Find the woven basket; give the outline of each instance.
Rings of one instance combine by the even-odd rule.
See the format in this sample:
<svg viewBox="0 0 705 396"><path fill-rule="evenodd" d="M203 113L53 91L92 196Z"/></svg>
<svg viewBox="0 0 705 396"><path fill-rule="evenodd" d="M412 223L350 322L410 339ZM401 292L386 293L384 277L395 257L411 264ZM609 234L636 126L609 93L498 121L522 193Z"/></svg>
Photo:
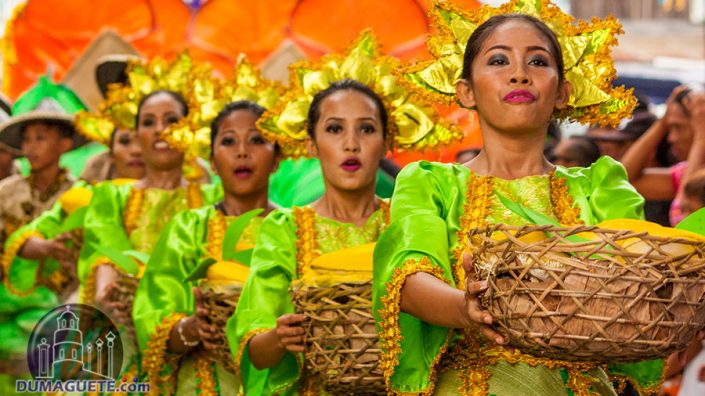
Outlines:
<svg viewBox="0 0 705 396"><path fill-rule="evenodd" d="M79 228L69 232L71 243L72 241L71 252L72 256L71 261L73 264L72 270L68 271L63 268L46 278L42 278L40 282L48 288L58 294L60 301L66 301L78 288L79 284L76 270L79 253L83 245L83 229Z"/></svg>
<svg viewBox="0 0 705 396"><path fill-rule="evenodd" d="M203 297L203 304L208 309L209 315L207 320L208 324L216 326L218 330L218 341L215 343L219 346L212 352L215 358L224 364L225 368L232 373L236 373L236 370L225 332L228 319L232 316L235 311L242 290L243 284L239 282L225 282L221 281L211 282L205 279L201 279L198 285Z"/></svg>
<svg viewBox="0 0 705 396"><path fill-rule="evenodd" d="M117 270L116 287L113 297L115 301L123 301L127 306L128 312L132 313L133 309L134 299L138 286L140 278L132 274L129 274L121 270ZM125 328L129 335L136 339L135 336L134 324L131 315L128 323L124 324Z"/></svg>
<svg viewBox="0 0 705 396"><path fill-rule="evenodd" d="M488 228L473 229L470 233L475 268L480 278L488 280L488 289L482 297L483 304L495 318L498 329L507 338L510 345L530 354L558 359L603 362L632 362L665 357L677 350L685 348L697 331L705 327L705 242L652 236L644 232L618 231L585 226L562 228L550 226L533 226L515 227L496 225ZM548 232L547 239L528 243L520 239L535 231ZM572 243L565 237L582 232L592 232L590 239ZM619 242L627 246L634 241L641 241L641 252L627 251ZM687 248L683 254L673 256L674 244Z"/></svg>
<svg viewBox="0 0 705 396"><path fill-rule="evenodd" d="M306 375L322 385L330 394L341 395L386 394L383 373L379 365L380 351L375 323L372 313L372 281L362 282L339 283L330 287L317 287L298 284L292 289L292 296L297 312L307 315L310 319L303 324L306 333L305 352Z"/></svg>

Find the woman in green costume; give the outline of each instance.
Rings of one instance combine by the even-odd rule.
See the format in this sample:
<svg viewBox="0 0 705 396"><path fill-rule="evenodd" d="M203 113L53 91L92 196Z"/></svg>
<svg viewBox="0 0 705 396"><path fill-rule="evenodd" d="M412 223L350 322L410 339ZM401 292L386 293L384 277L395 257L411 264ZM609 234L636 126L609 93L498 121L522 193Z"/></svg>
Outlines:
<svg viewBox="0 0 705 396"><path fill-rule="evenodd" d="M374 308L383 352L381 360L390 393L450 395L586 395L590 392L610 396L616 393L603 368L589 363L573 363L529 356L503 346L505 339L492 328L493 317L482 309L478 297L488 285L474 279L467 230L492 223L525 224L524 220L503 205L497 194L556 219L561 225L592 224L611 218L643 218L643 199L628 182L623 166L606 156L586 168L557 168L543 157L543 147L550 119L557 114L580 118L573 111L581 107L571 95L585 76L568 81L573 61L563 60L570 47L561 48L555 34L540 19L561 18L551 3L515 1L497 10L485 7L473 16L444 4L436 5L437 21L451 23L456 30L444 38L461 36L460 29L472 27L462 59L462 72L455 88L457 98L465 107L477 109L485 146L477 157L465 164L442 164L423 161L407 166L398 177L391 208L392 222L376 245L374 269ZM613 367L619 374L636 374L644 386L657 384L661 374L661 362ZM604 121L603 115L618 120L630 109L629 100L615 103L597 102L598 110L580 109L595 121ZM408 70L410 79L428 77L426 64ZM613 100L621 91L610 92L611 86L601 93ZM443 87L444 82L430 81L427 86ZM552 19L549 26L561 26L562 20ZM592 40L591 33L581 39Z"/></svg>
<svg viewBox="0 0 705 396"><path fill-rule="evenodd" d="M278 165L278 155L276 147L263 138L255 124L265 109L252 101L239 101L228 104L220 113L211 126L211 164L222 180L224 199L215 205L179 213L168 223L154 249L136 295L133 316L140 350L151 366L145 367L151 387L157 387L161 394L169 393L167 385L176 384L175 395L213 394L236 394L240 387L239 378L225 369L222 364L214 363L206 351L214 349L213 330L203 319L208 315L206 308L198 307L200 293L193 282L184 281L204 257L222 258L223 235L229 224L246 212L260 208L267 214L275 208L268 200L269 177ZM240 237L238 244L253 245L263 217L254 217ZM164 360L170 361L175 367L165 367ZM165 374L172 374L167 381L163 379Z"/></svg>
<svg viewBox="0 0 705 396"><path fill-rule="evenodd" d="M91 199L93 185L79 179L72 188L62 195L54 206L26 225L21 227L8 238L2 261L12 263L11 265L23 265L21 259L35 261L44 260L41 275L36 278L35 285L44 284L61 296L60 301L77 302L77 296L72 295L76 288L75 282L76 263L79 246L70 246L66 243L75 239L76 232L62 232L64 222L71 213L87 205ZM104 137L96 131L89 133L77 122L77 130L89 139L108 144L113 171L103 174L103 181L108 180L117 185L131 183L144 176L144 164L141 158L141 149L134 132L126 129L113 128L113 132ZM28 290L19 290L18 293L25 294ZM28 267L34 268L36 262Z"/></svg>
<svg viewBox="0 0 705 396"><path fill-rule="evenodd" d="M344 58L337 54L324 57L317 65L300 64L293 67L290 72L298 77L289 97L279 109L266 114L260 122L264 133L274 136L282 146L283 153L301 154L304 149L320 160L325 186L324 195L309 206L274 210L262 223L252 259L250 275L244 287L234 316L228 321L227 336L237 366L241 371L246 394L295 394L304 390L320 390L320 386L301 370L304 347L304 315L296 314L289 290L293 281L306 275L312 260L318 256L376 241L388 222L388 204L374 195L376 172L389 146L386 142L400 143L408 133L419 132L414 143L427 144L429 137L433 141L452 139L454 133L431 120L434 115L413 103L391 74L395 59L378 55L376 42L370 33L363 33ZM265 376L264 389L251 387L252 377ZM423 129L410 122L409 113L426 122ZM397 95L394 103L389 95Z"/></svg>
<svg viewBox="0 0 705 396"><path fill-rule="evenodd" d="M85 213L84 226L84 243L79 257L78 274L82 302L96 305L120 325L128 325L132 322L130 301L118 299L116 282L120 271L140 278L145 265L141 263L124 268L116 257L127 251L134 251L150 254L164 226L176 214L184 210L197 208L216 202L221 196L220 186L202 185L185 179L183 171L187 146L174 147L165 140L174 135L188 114L202 110L201 96L195 95L191 87L198 85L202 77L208 85L211 78L209 72L200 77L188 56L181 56L169 64L158 58L147 65L136 63L128 66L128 75L131 81L143 81L139 86L124 86L109 93L109 98L131 97L136 99L137 105L113 110L113 114L128 114L126 125L133 124L142 150L142 157L145 164L145 176L134 183L120 186L110 183L103 183L95 187L92 199ZM139 372L139 357L135 342L127 332L120 332L125 347L123 365L130 377ZM192 125L184 125L187 130L193 130Z"/></svg>

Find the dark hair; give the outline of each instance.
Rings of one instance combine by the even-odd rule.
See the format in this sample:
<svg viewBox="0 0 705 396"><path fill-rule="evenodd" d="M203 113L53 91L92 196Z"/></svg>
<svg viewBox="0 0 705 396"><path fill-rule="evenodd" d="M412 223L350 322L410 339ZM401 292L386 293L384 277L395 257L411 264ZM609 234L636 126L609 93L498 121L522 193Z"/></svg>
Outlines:
<svg viewBox="0 0 705 396"><path fill-rule="evenodd" d="M370 87L356 80L350 79L344 79L333 83L325 89L319 92L314 96L308 111L307 126L307 133L312 139L315 138L315 127L320 117L320 105L323 100L337 91L346 90L353 90L361 93L372 99L378 109L380 118L382 124L383 136L386 140L388 126L387 113L386 109L382 100Z"/></svg>
<svg viewBox="0 0 705 396"><path fill-rule="evenodd" d="M675 96L674 101L682 110L687 117L690 117L690 113L685 103L685 99L690 95L691 89L684 89L684 90L680 92Z"/></svg>
<svg viewBox="0 0 705 396"><path fill-rule="evenodd" d="M529 23L535 28L545 37L549 44L549 49L556 63L560 82L564 81L564 62L560 45L554 32L542 21L532 16L524 14L504 14L491 17L477 28L475 30L470 37L467 43L464 56L461 78L470 81L472 64L486 40L494 30L506 22L514 20L524 21Z"/></svg>
<svg viewBox="0 0 705 396"><path fill-rule="evenodd" d="M573 155L575 160L579 162L579 166L586 167L598 160L600 156L600 151L598 145L591 139L588 136L579 135L575 136L572 136L568 139L570 143L569 150Z"/></svg>
<svg viewBox="0 0 705 396"><path fill-rule="evenodd" d="M211 124L210 129L210 142L211 154L213 151L216 137L219 129L224 119L234 112L240 110L248 110L255 114L258 118L262 116L266 109L253 101L243 100L229 103L221 110ZM278 145L276 145L275 150L278 149Z"/></svg>
<svg viewBox="0 0 705 396"><path fill-rule="evenodd" d="M49 128L55 128L58 130L60 137L65 138L72 138L74 133L74 129L70 122L65 121L55 120L45 119L47 120L35 120L29 121L21 125L20 130L20 139L24 138L24 134L27 126L34 124L42 124Z"/></svg>
<svg viewBox="0 0 705 396"><path fill-rule="evenodd" d="M705 169L700 169L689 179L684 187L684 195L698 199L700 201L701 205L705 206Z"/></svg>
<svg viewBox="0 0 705 396"><path fill-rule="evenodd" d="M179 93L170 90L166 90L160 89L161 90L156 90L148 94L141 99L138 105L138 108L135 120L135 131L138 125L141 111L143 106L146 101L155 96L161 94L167 94L175 100L181 105L182 109L182 114L184 117L188 115L189 111L189 107L187 102L185 98Z"/></svg>

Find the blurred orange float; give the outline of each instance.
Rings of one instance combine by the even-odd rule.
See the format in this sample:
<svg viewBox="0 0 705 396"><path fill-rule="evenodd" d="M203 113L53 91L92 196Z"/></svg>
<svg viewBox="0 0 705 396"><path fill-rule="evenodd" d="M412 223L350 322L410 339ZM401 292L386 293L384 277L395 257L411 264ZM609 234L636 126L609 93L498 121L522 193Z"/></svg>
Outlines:
<svg viewBox="0 0 705 396"><path fill-rule="evenodd" d="M426 55L424 40L428 32L427 12L432 0L342 0L335 2L324 0L263 0L259 1L223 0L101 0L99 6L92 0L28 0L8 22L3 40L3 91L14 99L50 69L55 81L60 81L75 61L102 29L113 29L145 57L163 56L169 58L187 48L195 60L210 62L225 75L230 74L240 52L245 53L253 62L262 62L286 40L290 39L307 56L316 58L327 52L344 50L363 28L372 28L380 40L384 52L406 60L422 58ZM425 154L422 158L452 160L459 148L480 145L476 119L464 109L452 108L443 110L447 116L460 122L468 134L465 142L435 154ZM477 0L454 0L464 8L479 7ZM419 155L400 154L396 157L403 163Z"/></svg>

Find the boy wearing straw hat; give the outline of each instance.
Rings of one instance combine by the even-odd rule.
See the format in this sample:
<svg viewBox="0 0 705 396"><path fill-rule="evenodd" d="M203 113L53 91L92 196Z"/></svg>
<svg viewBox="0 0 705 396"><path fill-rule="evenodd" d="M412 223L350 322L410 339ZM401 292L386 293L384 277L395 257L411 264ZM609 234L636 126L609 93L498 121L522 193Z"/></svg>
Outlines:
<svg viewBox="0 0 705 396"><path fill-rule="evenodd" d="M20 98L13 107L14 115L0 125L0 143L20 152L28 159L31 169L29 176L13 175L0 182L0 242L4 242L5 238L20 226L28 222L52 206L59 195L70 188L74 181L73 177L59 166L59 160L62 154L83 144L85 140L77 134L72 124L72 113L84 108L81 101L67 88L54 84L42 76L37 84Z"/></svg>

